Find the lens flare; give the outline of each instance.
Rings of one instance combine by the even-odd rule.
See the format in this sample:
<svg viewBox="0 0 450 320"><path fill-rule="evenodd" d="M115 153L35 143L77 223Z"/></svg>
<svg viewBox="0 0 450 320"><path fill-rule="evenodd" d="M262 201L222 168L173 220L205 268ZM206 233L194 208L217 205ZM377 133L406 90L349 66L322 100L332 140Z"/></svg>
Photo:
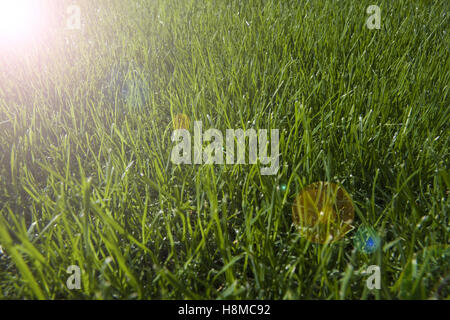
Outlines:
<svg viewBox="0 0 450 320"><path fill-rule="evenodd" d="M357 231L354 238L354 244L358 251L363 252L369 254L374 253L380 246L381 240L378 234L374 228L370 227L360 226Z"/></svg>
<svg viewBox="0 0 450 320"><path fill-rule="evenodd" d="M180 129L189 129L190 125L190 120L188 116L184 114L177 114L173 119L173 125L175 130Z"/></svg>
<svg viewBox="0 0 450 320"><path fill-rule="evenodd" d="M40 14L40 6L38 0L0 0L0 43L4 45L16 42L20 42L31 39L33 38L40 27L43 19Z"/></svg>
<svg viewBox="0 0 450 320"><path fill-rule="evenodd" d="M334 242L340 239L352 229L352 224L354 217L354 208L350 196L343 187L333 183L327 182L316 182L304 188L296 198L292 207L294 224L299 228L301 235L310 241L315 243L324 244Z"/></svg>

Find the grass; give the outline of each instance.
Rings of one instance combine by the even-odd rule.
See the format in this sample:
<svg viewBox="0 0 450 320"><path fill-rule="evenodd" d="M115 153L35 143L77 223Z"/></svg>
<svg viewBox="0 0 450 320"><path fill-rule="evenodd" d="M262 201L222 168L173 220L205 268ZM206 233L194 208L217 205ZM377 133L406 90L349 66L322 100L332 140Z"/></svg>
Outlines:
<svg viewBox="0 0 450 320"><path fill-rule="evenodd" d="M445 1L306 1L170 0L94 1L80 0L83 30L65 30L66 1L53 2L52 28L31 48L9 48L0 54L0 244L4 251L0 258L0 297L7 299L405 299L449 298L449 150L449 3ZM223 132L228 128L280 129L280 169L277 175L261 177L259 165L174 165L170 162L172 118L181 113ZM292 206L295 197L306 185L318 181L330 181L341 184L351 195L355 206L355 229L342 240L326 245L313 244L301 236L292 223ZM353 238L359 227L374 228L381 238L381 247L370 255L355 249ZM381 290L368 290L363 272L372 264L381 267ZM382 29L368 30L366 8L374 3L381 7ZM82 269L81 290L68 290L66 269L73 264Z"/></svg>

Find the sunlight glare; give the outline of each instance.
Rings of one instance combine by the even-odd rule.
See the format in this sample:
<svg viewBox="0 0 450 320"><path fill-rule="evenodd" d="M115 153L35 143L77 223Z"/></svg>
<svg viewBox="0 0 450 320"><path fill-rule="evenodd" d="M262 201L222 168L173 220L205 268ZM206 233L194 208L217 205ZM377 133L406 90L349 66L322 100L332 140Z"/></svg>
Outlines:
<svg viewBox="0 0 450 320"><path fill-rule="evenodd" d="M11 42L19 42L30 39L35 35L39 28L41 22L40 19L38 1L34 0L0 0L0 40Z"/></svg>

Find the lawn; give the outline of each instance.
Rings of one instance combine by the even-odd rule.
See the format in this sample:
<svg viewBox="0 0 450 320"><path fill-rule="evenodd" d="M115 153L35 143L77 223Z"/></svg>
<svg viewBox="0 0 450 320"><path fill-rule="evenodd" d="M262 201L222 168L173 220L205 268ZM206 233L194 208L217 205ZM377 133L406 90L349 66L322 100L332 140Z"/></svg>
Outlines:
<svg viewBox="0 0 450 320"><path fill-rule="evenodd" d="M47 16L44 29L26 42L0 43L0 299L448 299L450 275L449 223L448 219L450 184L449 164L450 118L449 1L426 0L314 1L267 0L161 0L57 1L45 0ZM185 128L194 136L194 122L202 122L204 131L214 127L225 135L227 129L279 130L279 168L275 174L263 175L261 163L175 164L171 159L176 115L186 117ZM293 212L296 196L307 186L320 181L338 184L350 195L355 214L350 231L338 241L322 243L311 242L294 224ZM367 8L373 4L381 7L381 29L367 28ZM378 265L381 276L380 289L369 289L366 269ZM80 289L69 289L69 266L78 266L81 272ZM357 245L358 235L365 230L373 231L373 251ZM67 28L76 11L66 9L74 3L80 7L81 28Z"/></svg>

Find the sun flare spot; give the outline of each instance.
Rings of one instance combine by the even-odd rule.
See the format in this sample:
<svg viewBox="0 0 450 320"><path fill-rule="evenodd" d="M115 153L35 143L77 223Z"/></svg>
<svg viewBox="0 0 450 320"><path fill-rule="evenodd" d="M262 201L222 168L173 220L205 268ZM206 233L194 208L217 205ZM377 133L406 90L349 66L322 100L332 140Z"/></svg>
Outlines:
<svg viewBox="0 0 450 320"><path fill-rule="evenodd" d="M41 24L39 1L35 0L0 0L0 41L15 42L30 39L36 34Z"/></svg>
<svg viewBox="0 0 450 320"><path fill-rule="evenodd" d="M353 228L351 224L354 218L354 207L350 196L343 187L334 183L326 182L316 182L305 187L295 199L292 207L294 224L299 228L301 235L310 241L321 244L334 242L344 237Z"/></svg>

